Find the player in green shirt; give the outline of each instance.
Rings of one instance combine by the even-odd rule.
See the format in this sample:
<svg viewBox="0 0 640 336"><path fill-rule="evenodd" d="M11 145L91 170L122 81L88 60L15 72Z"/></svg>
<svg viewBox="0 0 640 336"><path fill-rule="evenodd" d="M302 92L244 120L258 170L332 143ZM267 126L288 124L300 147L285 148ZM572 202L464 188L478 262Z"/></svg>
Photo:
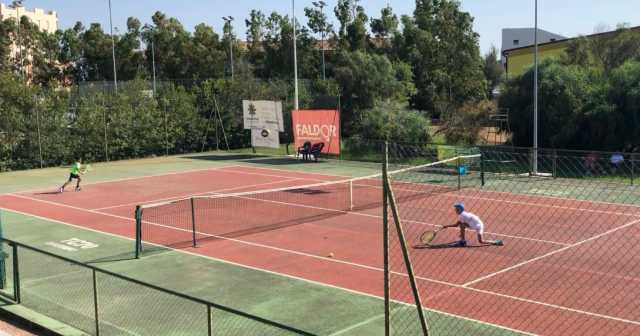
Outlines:
<svg viewBox="0 0 640 336"><path fill-rule="evenodd" d="M81 179L80 175L84 174L84 171L82 167L82 159L80 158L71 166L70 175L68 181L61 186L59 190L60 193L64 192L65 187L72 182L73 178L77 180L76 188L75 189L76 191L80 191L81 189L80 185L81 181Z"/></svg>

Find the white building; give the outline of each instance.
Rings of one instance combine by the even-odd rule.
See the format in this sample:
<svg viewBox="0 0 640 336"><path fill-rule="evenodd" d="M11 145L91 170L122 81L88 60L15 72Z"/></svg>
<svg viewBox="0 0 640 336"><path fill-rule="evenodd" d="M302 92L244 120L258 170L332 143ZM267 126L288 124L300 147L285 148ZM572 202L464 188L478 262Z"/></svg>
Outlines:
<svg viewBox="0 0 640 336"><path fill-rule="evenodd" d="M32 11L24 7L13 8L0 2L0 20L5 20L11 18L17 18L19 14L21 17L25 16L29 18L31 22L36 24L42 31L46 31L48 33L54 33L58 28L58 17L56 11L46 11L37 7Z"/></svg>

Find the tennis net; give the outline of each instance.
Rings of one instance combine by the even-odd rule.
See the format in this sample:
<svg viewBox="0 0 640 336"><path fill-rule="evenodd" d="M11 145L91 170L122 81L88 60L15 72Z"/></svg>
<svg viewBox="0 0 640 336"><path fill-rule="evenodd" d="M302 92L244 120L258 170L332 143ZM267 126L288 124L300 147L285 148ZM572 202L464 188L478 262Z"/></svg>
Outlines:
<svg viewBox="0 0 640 336"><path fill-rule="evenodd" d="M138 253L148 250L154 245L167 246L177 248L192 246L205 240L231 239L308 223L320 225L341 225L341 220L325 221L330 218L341 216L357 211L381 208L383 200L382 189L382 173L369 176L297 186L237 193L197 196L165 202L138 206L136 210L136 248ZM392 182L402 192L399 201L423 198L437 193L455 190L465 186L467 180L477 180L477 165L480 155L470 155L416 166L406 165L396 165L389 174L399 177ZM151 244L143 247L143 242Z"/></svg>

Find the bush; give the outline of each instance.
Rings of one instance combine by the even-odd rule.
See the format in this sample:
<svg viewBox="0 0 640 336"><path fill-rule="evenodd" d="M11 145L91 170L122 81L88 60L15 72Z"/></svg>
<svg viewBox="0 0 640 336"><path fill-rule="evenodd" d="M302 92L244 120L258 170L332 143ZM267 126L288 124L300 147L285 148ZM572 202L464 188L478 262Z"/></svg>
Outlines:
<svg viewBox="0 0 640 336"><path fill-rule="evenodd" d="M381 139L396 142L419 143L424 143L429 141L429 132L428 134L429 123L428 119L418 111L408 110L404 104L390 101L384 102L377 101L374 105L374 107L363 112L363 119L360 128L359 134L366 139Z"/></svg>

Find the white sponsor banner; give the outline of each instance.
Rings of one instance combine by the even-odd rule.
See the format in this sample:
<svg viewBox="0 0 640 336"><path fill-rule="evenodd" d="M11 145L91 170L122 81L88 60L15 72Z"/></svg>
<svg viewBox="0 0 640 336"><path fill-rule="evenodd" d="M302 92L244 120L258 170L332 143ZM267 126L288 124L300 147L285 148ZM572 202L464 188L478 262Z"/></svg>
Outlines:
<svg viewBox="0 0 640 336"><path fill-rule="evenodd" d="M274 130L284 132L284 129L282 113L282 103L279 101L257 101L243 100L243 106L244 128L247 129L257 129L261 130L263 129Z"/></svg>
<svg viewBox="0 0 640 336"><path fill-rule="evenodd" d="M261 129L251 129L252 137L252 147L264 147L279 148L280 145L279 140L279 132L275 130Z"/></svg>

